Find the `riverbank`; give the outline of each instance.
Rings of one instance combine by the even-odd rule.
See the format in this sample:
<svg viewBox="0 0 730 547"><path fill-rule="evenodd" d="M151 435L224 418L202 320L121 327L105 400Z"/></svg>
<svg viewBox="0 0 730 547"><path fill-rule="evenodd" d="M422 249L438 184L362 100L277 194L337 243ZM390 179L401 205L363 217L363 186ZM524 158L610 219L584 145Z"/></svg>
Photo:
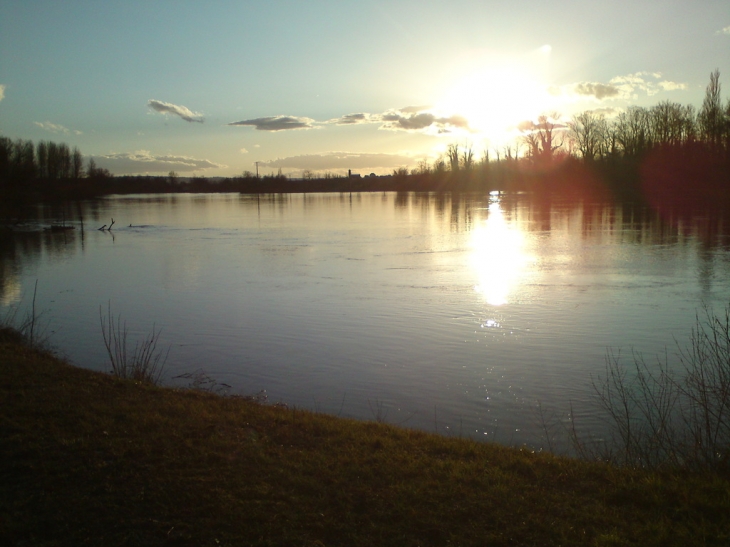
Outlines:
<svg viewBox="0 0 730 547"><path fill-rule="evenodd" d="M362 422L197 391L159 388L73 367L49 354L28 347L14 331L0 329L0 534L8 545L59 546L106 545L295 545L299 546L520 545L726 545L730 538L730 480L714 475L629 470L398 428L385 424Z"/></svg>

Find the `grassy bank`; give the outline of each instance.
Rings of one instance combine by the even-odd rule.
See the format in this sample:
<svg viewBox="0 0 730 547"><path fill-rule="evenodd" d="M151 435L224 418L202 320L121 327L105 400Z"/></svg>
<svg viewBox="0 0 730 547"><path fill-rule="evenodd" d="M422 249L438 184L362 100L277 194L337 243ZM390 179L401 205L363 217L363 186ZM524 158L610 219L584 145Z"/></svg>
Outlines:
<svg viewBox="0 0 730 547"><path fill-rule="evenodd" d="M26 346L14 331L0 329L0 537L4 546L226 545L351 546L538 545L729 545L730 541L730 480L719 475L628 470L407 430L376 423L366 423L199 392L156 387L76 368Z"/></svg>

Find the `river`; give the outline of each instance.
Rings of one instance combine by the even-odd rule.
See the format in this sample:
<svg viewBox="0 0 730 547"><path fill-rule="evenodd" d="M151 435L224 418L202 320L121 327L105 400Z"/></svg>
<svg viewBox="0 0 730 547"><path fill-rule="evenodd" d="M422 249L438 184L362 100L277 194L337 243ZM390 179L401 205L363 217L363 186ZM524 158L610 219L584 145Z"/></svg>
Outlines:
<svg viewBox="0 0 730 547"><path fill-rule="evenodd" d="M641 353L650 361L659 356L674 365L677 345L686 345L697 312L705 305L721 308L730 301L730 240L721 222L705 218L681 219L613 204L539 200L525 194L460 195L404 193L364 193L360 194L282 194L278 195L196 194L114 196L105 199L60 206L40 206L0 237L0 311L28 311L37 282L36 305L52 346L76 365L102 371L109 369L100 327L100 312L119 314L135 341L158 327L161 347L170 348L163 382L185 386L179 375L199 371L229 393L248 395L265 390L269 401L360 419L376 419L409 427L503 443L570 451L565 432L574 423L582 435L603 435L592 384L604 371L607 352ZM61 231L42 230L60 222L75 228ZM97 230L114 218L112 231Z"/></svg>

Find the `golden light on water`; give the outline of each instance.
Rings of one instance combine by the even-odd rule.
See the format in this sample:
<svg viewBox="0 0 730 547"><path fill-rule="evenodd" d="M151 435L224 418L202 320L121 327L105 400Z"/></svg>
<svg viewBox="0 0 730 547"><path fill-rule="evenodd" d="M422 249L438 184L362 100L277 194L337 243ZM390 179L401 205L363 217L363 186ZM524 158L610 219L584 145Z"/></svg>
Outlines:
<svg viewBox="0 0 730 547"><path fill-rule="evenodd" d="M493 197L488 209L488 217L472 231L471 237L472 255L471 263L477 278L475 290L483 295L488 304L496 306L506 304L524 275L529 264L532 260L525 248L525 233L514 223L507 219L497 198Z"/></svg>

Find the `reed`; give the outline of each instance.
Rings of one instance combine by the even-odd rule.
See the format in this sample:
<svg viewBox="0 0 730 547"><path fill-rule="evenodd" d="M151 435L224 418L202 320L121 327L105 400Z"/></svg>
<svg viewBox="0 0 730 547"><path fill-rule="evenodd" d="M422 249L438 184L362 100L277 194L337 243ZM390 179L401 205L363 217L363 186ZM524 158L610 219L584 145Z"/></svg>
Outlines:
<svg viewBox="0 0 730 547"><path fill-rule="evenodd" d="M130 350L130 344L128 338L129 332L125 321L121 320L121 314L114 316L109 302L106 316L103 315L101 306L99 312L101 329L104 342L110 362L112 374L119 377L152 384L159 384L170 350L169 346L166 351L157 349L161 330L157 330L154 324L150 333L141 341L135 343L134 348Z"/></svg>

